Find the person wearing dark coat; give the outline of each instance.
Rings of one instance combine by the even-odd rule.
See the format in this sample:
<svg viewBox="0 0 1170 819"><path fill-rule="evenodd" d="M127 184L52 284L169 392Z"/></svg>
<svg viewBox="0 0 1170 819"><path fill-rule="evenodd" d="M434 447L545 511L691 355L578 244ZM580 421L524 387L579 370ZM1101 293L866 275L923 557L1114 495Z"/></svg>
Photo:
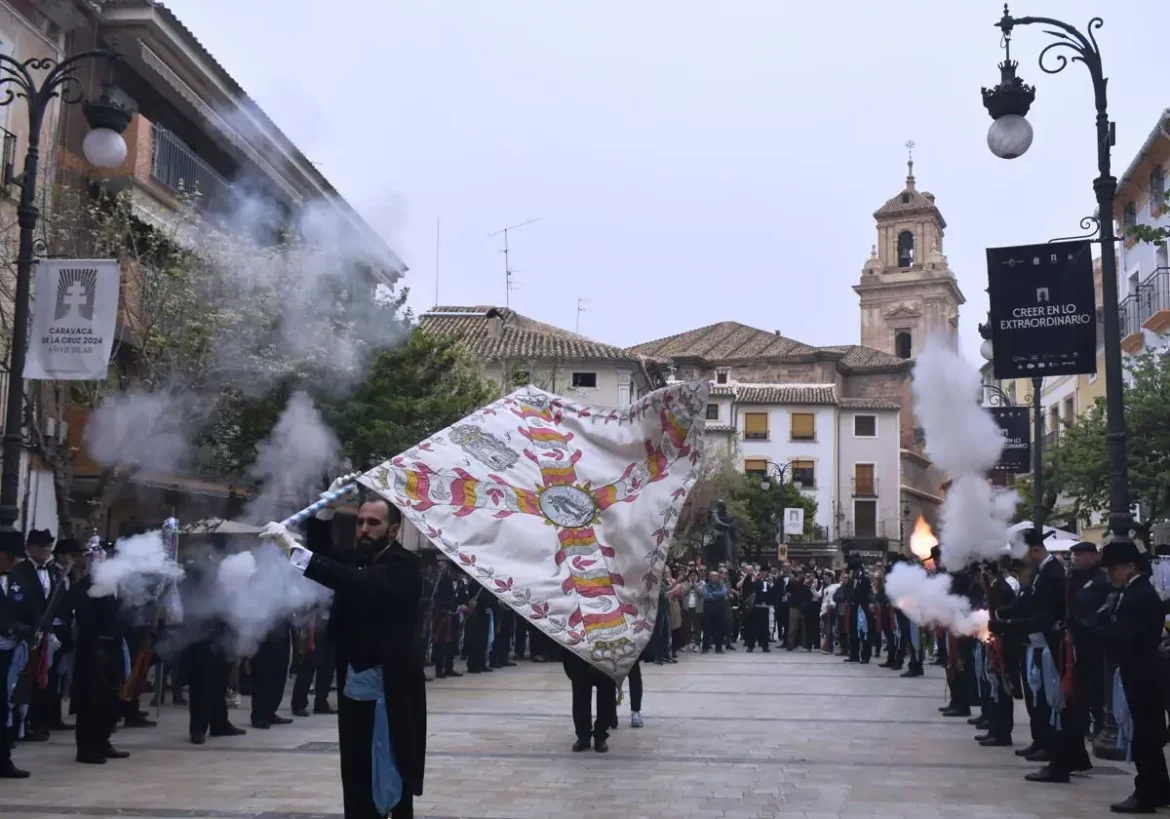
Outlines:
<svg viewBox="0 0 1170 819"><path fill-rule="evenodd" d="M284 696L291 658L292 638L291 623L283 619L267 633L251 658L252 692L251 724L256 729L268 729L275 725L291 724L293 720L278 714Z"/></svg>
<svg viewBox="0 0 1170 819"><path fill-rule="evenodd" d="M27 626L16 617L15 607L8 593L11 572L25 553L23 535L18 532L0 532L0 779L21 779L29 777L29 772L15 766L11 757L17 726L14 709L9 699L8 679L14 663L19 663L29 640L33 636L35 627Z"/></svg>
<svg viewBox="0 0 1170 819"><path fill-rule="evenodd" d="M58 608L52 623L52 633L57 639L58 647L49 670L48 709L49 730L71 730L75 727L64 722L61 716L66 670L72 661L74 649L74 619L73 602L75 598L72 588L75 584L73 568L75 562L83 558L84 551L79 541L72 538L64 538L57 542L54 551L54 561L60 572L59 582L64 584L67 590L65 599Z"/></svg>
<svg viewBox="0 0 1170 819"><path fill-rule="evenodd" d="M77 624L73 683L71 695L76 705L77 715L75 729L76 761L86 764L106 764L107 760L125 758L130 754L118 750L111 744L110 737L119 718L120 705L119 690L126 678L126 658L124 652L124 636L117 597L113 595L93 597L88 594L94 584L88 571L69 593ZM86 559L91 562L102 559L105 550L95 541L94 547Z"/></svg>
<svg viewBox="0 0 1170 819"><path fill-rule="evenodd" d="M1147 563L1133 541L1113 541L1104 547L1101 564L1108 572L1110 583L1119 591L1106 608L1108 615L1104 628L1104 642L1110 657L1117 665L1125 701L1132 723L1131 754L1137 771L1133 794L1127 799L1111 806L1112 812L1154 814L1157 808L1170 805L1170 779L1163 750L1166 740L1166 721L1163 706L1163 688L1166 681L1159 678L1157 657L1164 625L1163 605L1147 576L1141 572Z"/></svg>
<svg viewBox="0 0 1170 819"><path fill-rule="evenodd" d="M1081 711L1081 722L1089 734L1096 735L1104 726L1104 689L1106 673L1105 649L1097 623L1100 610L1105 604L1111 589L1106 572L1098 565L1098 553L1096 543L1080 542L1070 547L1073 564L1069 574L1071 611L1067 620L1075 649L1074 682L1074 700Z"/></svg>
<svg viewBox="0 0 1170 819"><path fill-rule="evenodd" d="M54 538L49 530L32 529L27 535L26 548L27 559L15 566L8 575L9 596L15 618L25 626L35 630L41 621L52 593L61 580L62 572L52 560ZM42 686L37 672L29 692L27 717L24 737L26 741L46 741L53 722L52 713L53 695L47 684ZM29 664L36 668L44 661L43 653L54 650L55 642L47 639L30 650Z"/></svg>
<svg viewBox="0 0 1170 819"><path fill-rule="evenodd" d="M383 498L364 501L357 512L355 549L342 553L334 549L331 531L333 510L327 507L306 523L306 549L295 543L280 524L269 524L269 537L277 537L289 547L290 562L307 577L334 592L327 630L334 647L338 679L338 726L345 819L413 819L413 798L423 793L426 735L426 704L425 675L414 648L422 580L419 558L396 541L402 513Z"/></svg>
<svg viewBox="0 0 1170 819"><path fill-rule="evenodd" d="M872 639L874 632L874 619L870 609L873 602L873 587L868 575L860 561L853 561L851 566L850 601L848 613L849 655L845 662L868 664L870 660L873 644ZM864 619L866 626L866 635L862 634L858 626L859 618Z"/></svg>
<svg viewBox="0 0 1170 819"><path fill-rule="evenodd" d="M608 732L616 720L616 706L617 687L614 681L571 651L564 650L562 660L564 670L571 683L572 693L572 711L576 740L571 749L575 752L587 751L591 746L598 753L608 752ZM594 689L596 689L596 717L592 715Z"/></svg>

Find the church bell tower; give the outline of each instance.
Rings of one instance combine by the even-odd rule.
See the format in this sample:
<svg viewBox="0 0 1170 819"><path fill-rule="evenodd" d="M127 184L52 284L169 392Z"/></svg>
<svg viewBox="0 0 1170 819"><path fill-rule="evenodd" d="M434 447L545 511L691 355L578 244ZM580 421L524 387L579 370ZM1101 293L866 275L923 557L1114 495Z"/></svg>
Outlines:
<svg viewBox="0 0 1170 819"><path fill-rule="evenodd" d="M852 288L860 297L861 344L904 358L913 358L922 350L928 337L941 336L953 345L957 343L959 309L965 299L943 253L943 238L946 224L932 193L917 191L911 153L905 188L875 212L877 242L862 270L860 282ZM909 142L906 147L912 151L913 143Z"/></svg>

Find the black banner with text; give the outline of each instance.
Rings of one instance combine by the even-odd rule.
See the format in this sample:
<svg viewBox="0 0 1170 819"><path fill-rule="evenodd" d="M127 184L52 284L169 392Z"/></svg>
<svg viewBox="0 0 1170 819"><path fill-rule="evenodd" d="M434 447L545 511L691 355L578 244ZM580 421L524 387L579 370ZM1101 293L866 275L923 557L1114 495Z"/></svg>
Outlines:
<svg viewBox="0 0 1170 819"><path fill-rule="evenodd" d="M996 469L1013 473L1029 472L1031 468L1030 431L1030 410L1026 407L998 407L989 409L1004 436L1004 446Z"/></svg>
<svg viewBox="0 0 1170 819"><path fill-rule="evenodd" d="M987 249L990 312L995 378L1001 379L1096 373L1096 310L1091 245L1087 240L1036 245Z"/></svg>

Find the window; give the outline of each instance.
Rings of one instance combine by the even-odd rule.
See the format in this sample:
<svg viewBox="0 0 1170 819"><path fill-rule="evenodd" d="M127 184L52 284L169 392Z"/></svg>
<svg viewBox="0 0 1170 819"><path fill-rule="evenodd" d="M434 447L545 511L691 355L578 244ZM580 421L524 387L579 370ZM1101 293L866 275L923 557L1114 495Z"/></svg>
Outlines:
<svg viewBox="0 0 1170 819"><path fill-rule="evenodd" d="M719 408L718 404L706 404L706 420L719 420Z"/></svg>
<svg viewBox="0 0 1170 819"><path fill-rule="evenodd" d="M792 413L790 416L790 438L794 441L816 441L816 435L815 414L811 413Z"/></svg>
<svg viewBox="0 0 1170 819"><path fill-rule="evenodd" d="M597 388L597 374L594 372L572 372L572 388Z"/></svg>
<svg viewBox="0 0 1170 819"><path fill-rule="evenodd" d="M875 468L874 464L855 464L854 471L854 496L872 496L877 494L876 489Z"/></svg>
<svg viewBox="0 0 1170 819"><path fill-rule="evenodd" d="M791 479L793 483L800 483L802 489L808 489L815 488L815 462L811 460L793 460L791 463Z"/></svg>
<svg viewBox="0 0 1170 819"><path fill-rule="evenodd" d="M744 413L744 440L768 440L768 413L754 412Z"/></svg>
<svg viewBox="0 0 1170 819"><path fill-rule="evenodd" d="M765 459L754 459L745 459L744 464L744 470L745 474L751 477L756 478L762 481L767 478L768 470L768 461Z"/></svg>
<svg viewBox="0 0 1170 819"><path fill-rule="evenodd" d="M1073 396L1069 396L1065 398L1063 408L1063 422L1065 427L1070 427L1073 425L1075 418L1075 405Z"/></svg>
<svg viewBox="0 0 1170 819"><path fill-rule="evenodd" d="M514 385L518 387L530 384L530 375L528 371L518 370L513 373L512 381Z"/></svg>
<svg viewBox="0 0 1170 819"><path fill-rule="evenodd" d="M900 329L895 331L895 355L900 358L909 360L912 356L912 335L909 329Z"/></svg>
<svg viewBox="0 0 1170 819"><path fill-rule="evenodd" d="M1049 431L1054 433L1058 431L1060 427L1060 420L1059 409L1056 407L1052 407L1049 412Z"/></svg>
<svg viewBox="0 0 1170 819"><path fill-rule="evenodd" d="M902 268L909 268L914 264L915 258L915 242L913 233L907 229L898 234L898 266Z"/></svg>
<svg viewBox="0 0 1170 819"><path fill-rule="evenodd" d="M1127 229L1135 225L1137 221L1135 202L1131 201L1125 205L1123 219L1123 227Z"/></svg>
<svg viewBox="0 0 1170 819"><path fill-rule="evenodd" d="M854 417L854 436L870 438L876 437L876 416L872 415L858 415Z"/></svg>
<svg viewBox="0 0 1170 819"><path fill-rule="evenodd" d="M1163 206L1166 204L1165 195L1165 179L1163 169L1159 166L1151 170L1150 179L1150 215L1156 218L1161 214Z"/></svg>
<svg viewBox="0 0 1170 819"><path fill-rule="evenodd" d="M1155 267L1161 269L1170 268L1170 254L1167 246L1165 243L1155 247Z"/></svg>
<svg viewBox="0 0 1170 819"><path fill-rule="evenodd" d="M873 500L854 500L854 536L864 538L877 537L877 502Z"/></svg>
<svg viewBox="0 0 1170 819"><path fill-rule="evenodd" d="M726 368L716 369L715 380L717 384L725 384L729 383L730 371Z"/></svg>

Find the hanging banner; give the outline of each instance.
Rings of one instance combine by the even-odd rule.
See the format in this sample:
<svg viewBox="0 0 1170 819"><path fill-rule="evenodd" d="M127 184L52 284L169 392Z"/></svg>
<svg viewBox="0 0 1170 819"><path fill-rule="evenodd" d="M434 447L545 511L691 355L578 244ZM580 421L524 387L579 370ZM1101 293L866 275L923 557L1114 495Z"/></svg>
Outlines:
<svg viewBox="0 0 1170 819"><path fill-rule="evenodd" d="M996 469L1013 473L1029 472L1031 468L1030 431L1030 410L1026 407L996 407L988 409L999 426L1004 438L1004 446Z"/></svg>
<svg viewBox="0 0 1170 819"><path fill-rule="evenodd" d="M1087 240L1012 247L987 249L990 313L994 359L994 376L1001 380L1023 377L1036 377L1096 373L1096 309L1091 244Z"/></svg>
<svg viewBox="0 0 1170 819"><path fill-rule="evenodd" d="M783 530L784 534L795 535L800 535L804 533L804 513L805 511L803 507L798 507L794 508L786 508L784 514L784 523Z"/></svg>
<svg viewBox="0 0 1170 819"><path fill-rule="evenodd" d="M118 260L45 259L36 263L35 290L24 378L38 380L106 380L113 347L119 299L120 267Z"/></svg>

